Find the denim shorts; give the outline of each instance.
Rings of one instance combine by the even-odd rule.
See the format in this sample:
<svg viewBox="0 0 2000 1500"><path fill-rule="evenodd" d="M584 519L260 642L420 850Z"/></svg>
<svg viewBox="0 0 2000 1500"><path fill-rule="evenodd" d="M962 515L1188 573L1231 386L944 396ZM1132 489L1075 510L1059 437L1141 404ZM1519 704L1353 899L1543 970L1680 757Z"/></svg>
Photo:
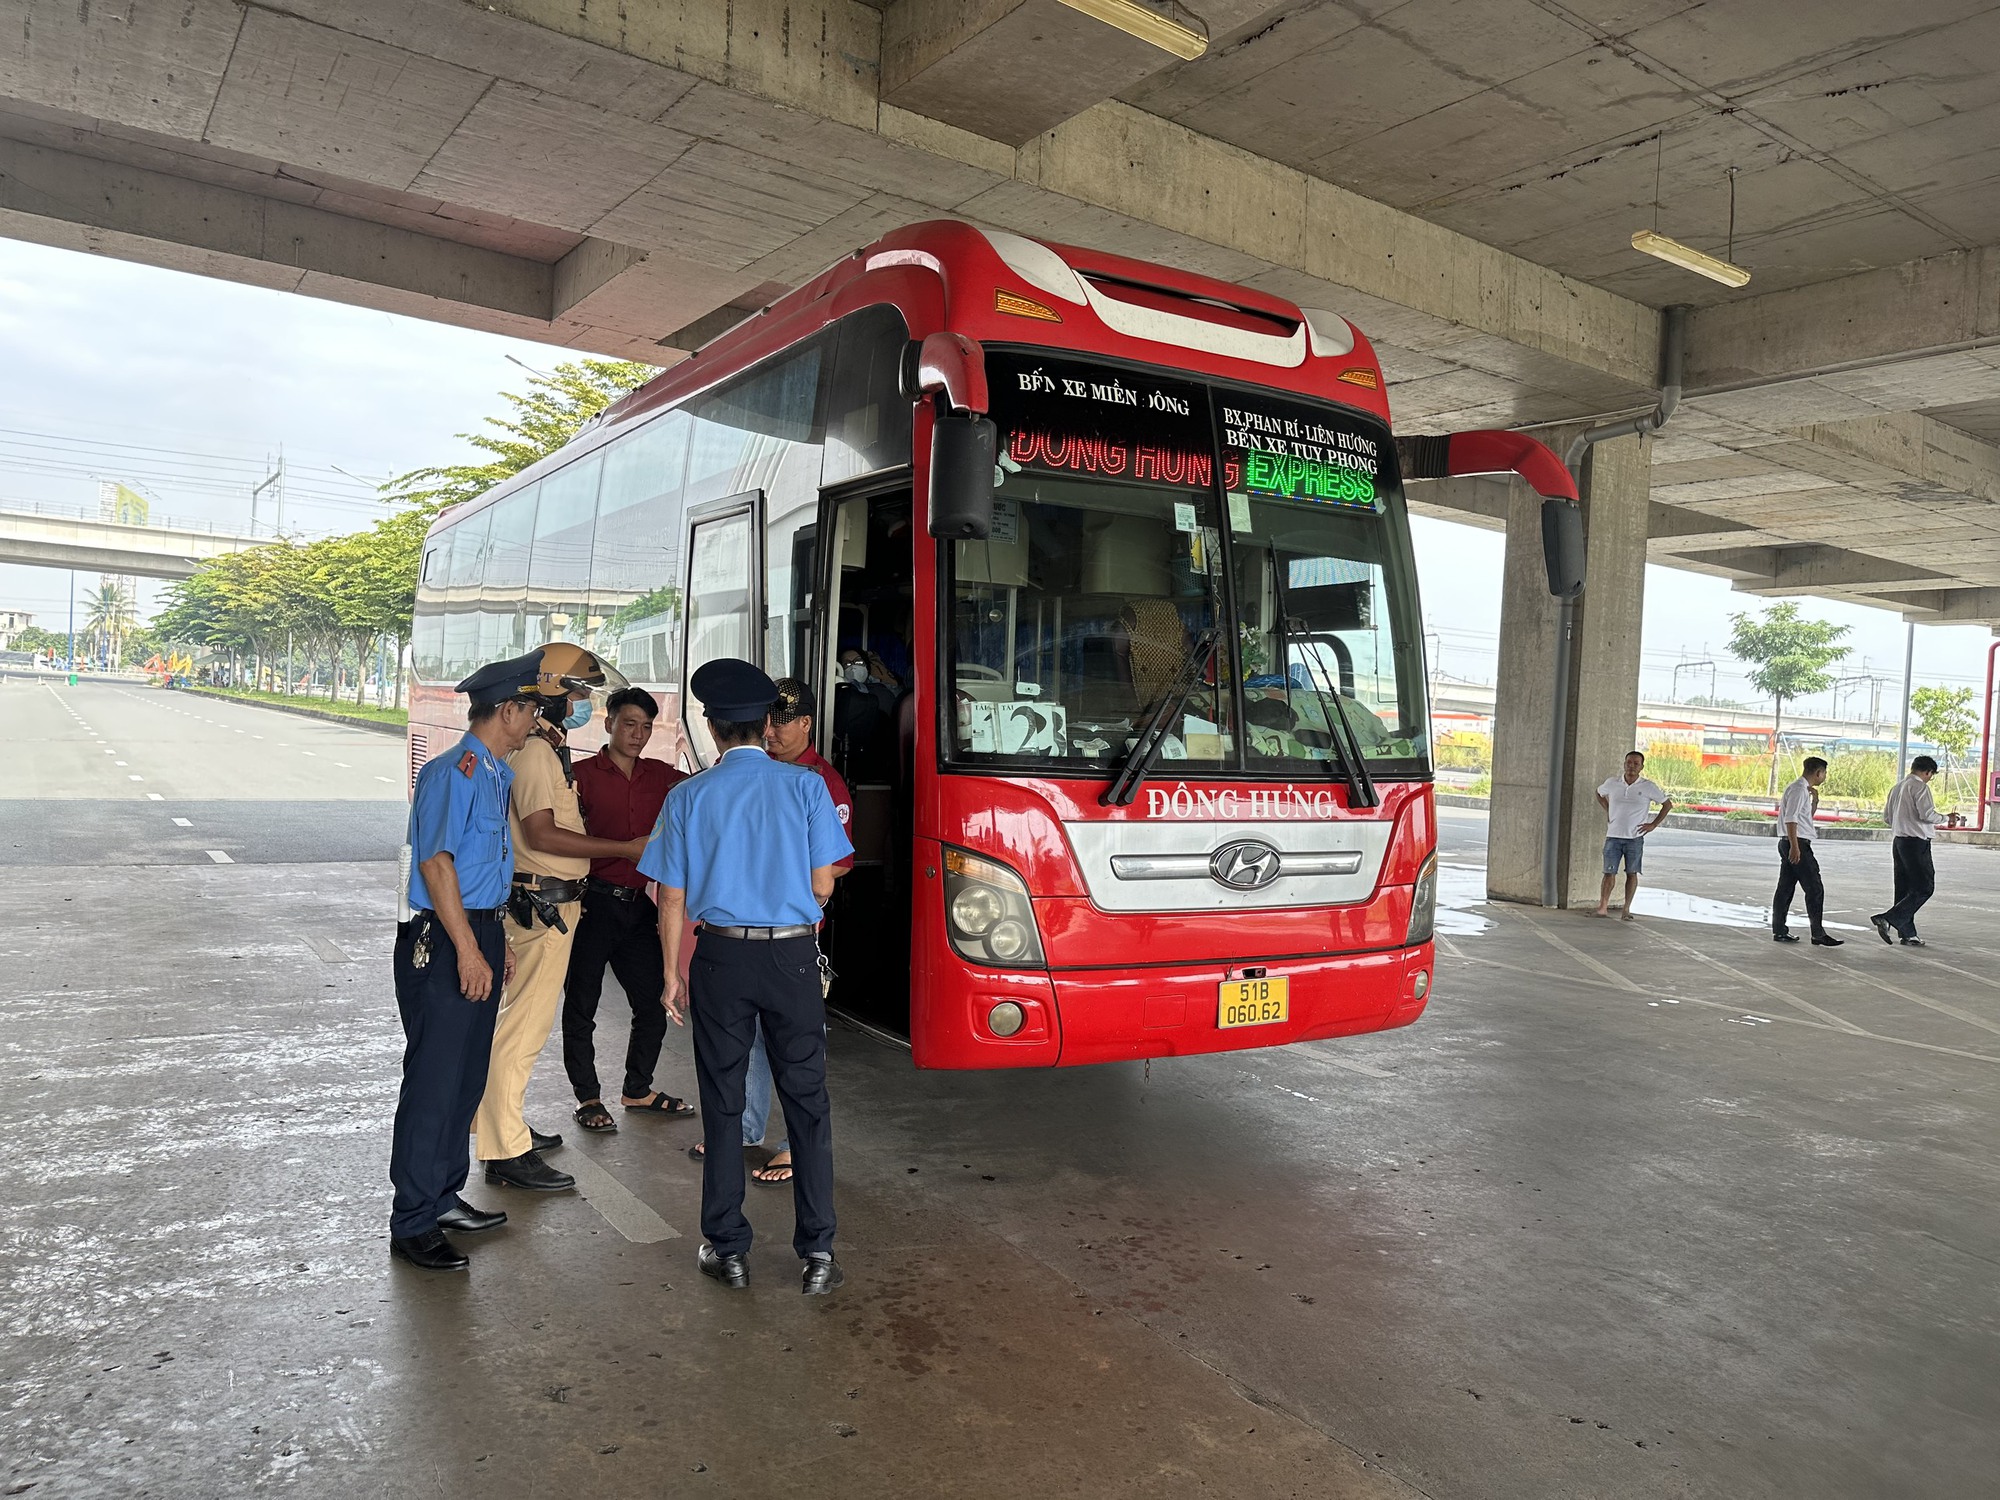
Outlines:
<svg viewBox="0 0 2000 1500"><path fill-rule="evenodd" d="M1604 844L1603 856L1604 874L1609 875L1616 874L1622 858L1627 873L1635 876L1642 871L1644 838L1635 836L1629 838L1607 837Z"/></svg>

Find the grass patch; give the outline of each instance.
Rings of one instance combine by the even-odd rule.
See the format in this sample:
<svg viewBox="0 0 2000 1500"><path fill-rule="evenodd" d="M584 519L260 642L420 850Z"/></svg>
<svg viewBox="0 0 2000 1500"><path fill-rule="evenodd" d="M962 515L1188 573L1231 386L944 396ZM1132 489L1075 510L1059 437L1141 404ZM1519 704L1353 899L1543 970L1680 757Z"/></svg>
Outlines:
<svg viewBox="0 0 2000 1500"><path fill-rule="evenodd" d="M386 708L368 704L357 705L350 701L337 701L300 695L285 695L272 692L204 687L190 687L182 690L201 696L275 706L315 716L339 720L354 720L406 728L409 714L405 708Z"/></svg>

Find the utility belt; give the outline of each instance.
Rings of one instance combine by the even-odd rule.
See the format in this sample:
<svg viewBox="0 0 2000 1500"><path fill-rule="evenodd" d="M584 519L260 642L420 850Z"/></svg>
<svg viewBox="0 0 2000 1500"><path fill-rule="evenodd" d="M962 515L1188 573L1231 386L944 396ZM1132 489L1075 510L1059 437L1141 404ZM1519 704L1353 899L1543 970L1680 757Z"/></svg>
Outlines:
<svg viewBox="0 0 2000 1500"><path fill-rule="evenodd" d="M559 909L562 904L580 900L584 885L583 880L516 872L509 896L507 910L516 924L531 931L537 922L565 934L570 930Z"/></svg>
<svg viewBox="0 0 2000 1500"><path fill-rule="evenodd" d="M644 887L633 887L592 876L584 882L587 892L608 897L619 902L635 903L645 896Z"/></svg>
<svg viewBox="0 0 2000 1500"><path fill-rule="evenodd" d="M489 908L465 909L464 914L469 923L500 922L508 913L508 906ZM428 924L436 920L434 910L414 907L409 925L421 923Z"/></svg>
<svg viewBox="0 0 2000 1500"><path fill-rule="evenodd" d="M780 926L726 926L704 922L698 930L704 934L712 934L719 937L755 941L769 941L811 936L816 933L816 927L811 924Z"/></svg>

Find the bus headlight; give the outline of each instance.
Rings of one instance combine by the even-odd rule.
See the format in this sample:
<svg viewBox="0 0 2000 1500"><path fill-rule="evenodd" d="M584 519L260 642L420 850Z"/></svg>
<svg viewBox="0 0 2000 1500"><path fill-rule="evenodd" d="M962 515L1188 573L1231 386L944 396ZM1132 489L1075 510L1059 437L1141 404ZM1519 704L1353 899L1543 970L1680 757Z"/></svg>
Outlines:
<svg viewBox="0 0 2000 1500"><path fill-rule="evenodd" d="M1040 967L1045 963L1026 885L1016 873L1001 864L949 847L944 852L947 932L956 953L972 962L1011 967Z"/></svg>
<svg viewBox="0 0 2000 1500"><path fill-rule="evenodd" d="M1434 932L1438 874L1437 854L1433 852L1424 862L1414 889L1412 908L1405 940L1405 946L1412 946L1431 941Z"/></svg>

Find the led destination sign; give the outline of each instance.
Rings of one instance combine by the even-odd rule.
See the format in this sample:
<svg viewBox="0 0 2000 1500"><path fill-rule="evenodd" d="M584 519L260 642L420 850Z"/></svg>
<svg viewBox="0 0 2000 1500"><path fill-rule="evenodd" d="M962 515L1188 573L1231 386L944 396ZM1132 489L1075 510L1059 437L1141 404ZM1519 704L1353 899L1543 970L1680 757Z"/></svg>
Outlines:
<svg viewBox="0 0 2000 1500"><path fill-rule="evenodd" d="M991 350L986 361L994 418L1000 427L1002 463L1019 471L1087 475L1189 488L1210 488L1214 474L1206 393L1200 386L1056 359L1034 358Z"/></svg>
<svg viewBox="0 0 2000 1500"><path fill-rule="evenodd" d="M1225 489L1298 502L1378 509L1381 490L1381 441L1372 431L1336 412L1264 398L1218 392L1218 414L1223 428Z"/></svg>

